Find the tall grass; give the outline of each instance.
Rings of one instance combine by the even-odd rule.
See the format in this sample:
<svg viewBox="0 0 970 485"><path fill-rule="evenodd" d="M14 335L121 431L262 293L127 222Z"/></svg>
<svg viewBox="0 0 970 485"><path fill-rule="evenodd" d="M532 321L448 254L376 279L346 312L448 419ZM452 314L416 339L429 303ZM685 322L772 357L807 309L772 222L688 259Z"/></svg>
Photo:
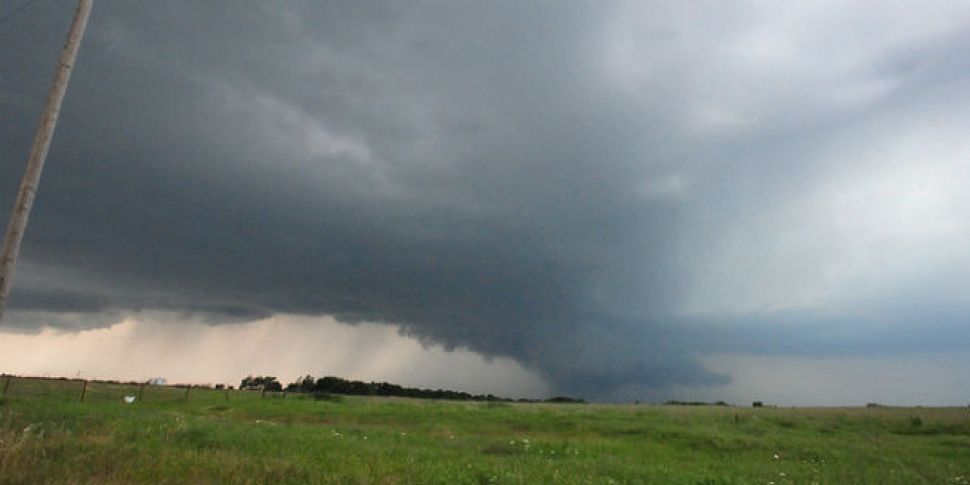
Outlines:
<svg viewBox="0 0 970 485"><path fill-rule="evenodd" d="M793 409L619 405L495 404L356 397L329 400L293 395L261 398L258 392L193 390L185 401L183 388L145 387L144 401L126 405L122 396L137 394L137 386L90 384L83 404L78 400L78 382L17 380L0 403L0 483L657 483L711 484L772 483L970 483L970 409L891 408Z"/></svg>

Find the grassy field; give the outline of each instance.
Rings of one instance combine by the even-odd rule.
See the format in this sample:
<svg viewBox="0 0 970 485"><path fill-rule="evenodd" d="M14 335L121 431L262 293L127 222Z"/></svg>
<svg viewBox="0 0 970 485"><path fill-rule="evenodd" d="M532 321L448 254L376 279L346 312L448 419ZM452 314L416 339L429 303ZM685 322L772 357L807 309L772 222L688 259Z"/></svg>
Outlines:
<svg viewBox="0 0 970 485"><path fill-rule="evenodd" d="M801 409L573 404L567 405L449 402L353 397L319 400L298 396L260 398L259 392L192 390L186 401L184 388L145 387L144 401L126 405L122 396L138 394L138 387L90 383L84 403L79 402L80 382L14 379L6 396L0 400L0 483L529 483L652 483L729 484L970 483L970 408L897 408Z"/></svg>

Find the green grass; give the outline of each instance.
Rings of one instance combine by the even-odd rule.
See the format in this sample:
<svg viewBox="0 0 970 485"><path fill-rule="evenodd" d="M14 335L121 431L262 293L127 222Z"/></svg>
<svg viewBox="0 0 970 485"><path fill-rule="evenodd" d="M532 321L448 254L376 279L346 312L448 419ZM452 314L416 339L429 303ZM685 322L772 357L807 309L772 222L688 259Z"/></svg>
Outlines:
<svg viewBox="0 0 970 485"><path fill-rule="evenodd" d="M138 393L137 387L91 383L83 403L79 402L80 382L14 379L7 396L0 399L0 483L525 483L654 483L725 484L970 483L970 409L892 408L796 409L620 405L499 404L354 397L322 401L291 395L261 399L258 392L225 392L193 389L186 402L184 388L145 387L145 401L126 405L121 397Z"/></svg>

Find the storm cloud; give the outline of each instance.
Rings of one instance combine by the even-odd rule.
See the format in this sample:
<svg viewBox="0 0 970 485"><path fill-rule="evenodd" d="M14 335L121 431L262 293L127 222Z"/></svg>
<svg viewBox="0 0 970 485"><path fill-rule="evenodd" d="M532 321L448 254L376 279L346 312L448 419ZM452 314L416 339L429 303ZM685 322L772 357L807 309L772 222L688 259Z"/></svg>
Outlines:
<svg viewBox="0 0 970 485"><path fill-rule="evenodd" d="M970 61L962 52L970 39L970 7L953 2L865 2L767 6L756 2L503 2L483 4L455 2L137 2L102 0L95 6L24 244L6 325L35 331L43 324L77 329L114 324L133 311L162 311L215 323L245 323L279 314L330 315L345 323L383 322L428 343L512 359L542 376L558 391L597 397L630 390L726 383L731 377L701 364L702 354L740 352L809 355L933 351L970 317L967 193L970 116L959 102L970 94ZM64 2L41 2L0 28L0 195L10 204L71 10Z"/></svg>

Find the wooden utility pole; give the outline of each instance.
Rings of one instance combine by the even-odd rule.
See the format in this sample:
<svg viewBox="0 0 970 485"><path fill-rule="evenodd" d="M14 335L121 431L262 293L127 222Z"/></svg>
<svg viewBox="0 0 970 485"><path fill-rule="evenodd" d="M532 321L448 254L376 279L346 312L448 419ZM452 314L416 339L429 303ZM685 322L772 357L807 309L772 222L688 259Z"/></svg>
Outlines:
<svg viewBox="0 0 970 485"><path fill-rule="evenodd" d="M26 168L5 234L2 252L0 256L0 320L3 314L12 283L14 268L45 160L51 143L59 113L72 70L93 4L93 0L79 0L78 4L55 74L33 143Z"/></svg>

